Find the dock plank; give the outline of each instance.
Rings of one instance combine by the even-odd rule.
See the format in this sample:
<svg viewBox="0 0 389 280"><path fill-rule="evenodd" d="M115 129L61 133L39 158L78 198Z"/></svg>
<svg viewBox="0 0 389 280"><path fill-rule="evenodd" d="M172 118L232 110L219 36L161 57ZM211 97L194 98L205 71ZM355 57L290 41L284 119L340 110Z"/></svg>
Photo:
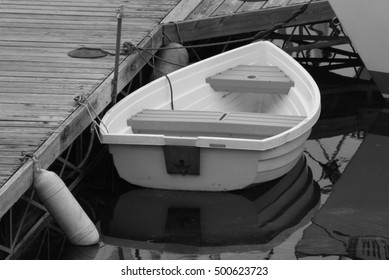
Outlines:
<svg viewBox="0 0 389 280"><path fill-rule="evenodd" d="M212 16L216 16L233 14L238 11L240 7L244 4L244 2L240 0L224 0L222 4L212 13Z"/></svg>
<svg viewBox="0 0 389 280"><path fill-rule="evenodd" d="M187 20L194 20L202 18L211 16L216 10L224 1L225 0L215 0L213 1L202 1L193 11L186 19Z"/></svg>
<svg viewBox="0 0 389 280"><path fill-rule="evenodd" d="M267 9L267 8L282 7L287 5L290 1L280 0L268 0L262 7L262 8ZM307 2L306 0L305 2Z"/></svg>
<svg viewBox="0 0 389 280"><path fill-rule="evenodd" d="M262 1L256 1L252 2L248 1L244 2L242 6L239 8L237 12L245 12L249 11L258 10L262 8L263 6L267 1L268 0L264 0Z"/></svg>
<svg viewBox="0 0 389 280"><path fill-rule="evenodd" d="M189 15L203 0L181 0L176 6L160 23L176 22L185 20Z"/></svg>

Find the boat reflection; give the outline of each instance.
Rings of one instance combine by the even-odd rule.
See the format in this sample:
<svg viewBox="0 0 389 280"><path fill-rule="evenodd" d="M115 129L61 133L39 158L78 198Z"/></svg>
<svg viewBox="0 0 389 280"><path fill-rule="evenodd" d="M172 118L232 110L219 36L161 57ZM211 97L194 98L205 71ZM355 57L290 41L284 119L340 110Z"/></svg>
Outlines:
<svg viewBox="0 0 389 280"><path fill-rule="evenodd" d="M255 245L266 245L286 229L298 224L319 201L320 193L318 185L314 182L310 168L306 165L306 158L302 156L295 167L287 174L280 178L269 182L232 192L190 192L161 190L140 188L130 189L126 188L126 192L120 194L105 218L101 219L101 228L104 245L118 246L124 259L123 248L154 249L167 251L188 253L195 248L212 253L227 250L230 246Z"/></svg>

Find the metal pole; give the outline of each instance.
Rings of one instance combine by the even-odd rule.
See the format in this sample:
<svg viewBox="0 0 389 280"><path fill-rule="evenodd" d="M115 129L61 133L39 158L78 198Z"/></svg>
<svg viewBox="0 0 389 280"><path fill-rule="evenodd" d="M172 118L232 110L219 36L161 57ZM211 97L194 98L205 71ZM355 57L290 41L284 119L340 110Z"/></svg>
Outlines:
<svg viewBox="0 0 389 280"><path fill-rule="evenodd" d="M112 103L114 104L116 103L118 82L119 62L120 53L121 39L122 20L124 13L124 9L122 5L118 10L117 13L117 25L116 46L115 59L114 76L112 82L112 91L111 95Z"/></svg>

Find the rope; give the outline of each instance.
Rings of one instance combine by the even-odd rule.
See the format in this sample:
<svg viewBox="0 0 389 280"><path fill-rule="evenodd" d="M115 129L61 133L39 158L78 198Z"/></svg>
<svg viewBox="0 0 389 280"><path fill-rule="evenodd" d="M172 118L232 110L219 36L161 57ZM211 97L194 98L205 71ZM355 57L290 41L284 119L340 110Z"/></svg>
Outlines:
<svg viewBox="0 0 389 280"><path fill-rule="evenodd" d="M170 101L171 109L174 110L174 97L172 84L170 79L168 75L154 65L152 64L143 56L142 51L144 51L150 55L153 56L153 54L144 49L140 48L136 46L130 42L125 42L123 45L124 50L129 53L131 53L135 51L137 51L139 55L144 61L145 63L155 70L159 71L159 72L165 76L168 82L170 91Z"/></svg>
<svg viewBox="0 0 389 280"><path fill-rule="evenodd" d="M97 113L93 108L86 96L82 94L83 95L76 96L74 99L75 102L84 107L87 111L92 121L93 127L95 130L97 137L98 137L100 142L102 142L99 132L98 132L96 127L102 128L100 125L101 124L104 128L107 133L109 133L107 126L103 123L101 119ZM95 117L100 123L100 124L96 122ZM87 104L83 103L86 102ZM90 106L91 110L89 108Z"/></svg>
<svg viewBox="0 0 389 280"><path fill-rule="evenodd" d="M40 173L42 169L41 168L40 162L39 161L36 156L32 153L27 153L23 151L22 154L22 155L24 158L25 159L31 159L33 162L33 167L35 172Z"/></svg>
<svg viewBox="0 0 389 280"><path fill-rule="evenodd" d="M301 7L292 13L291 14L291 15L282 22L278 24L267 30L258 32L254 37L255 39L254 38L255 41L258 40L265 38L275 31L275 30L279 29L283 27L294 19L301 14L304 13L313 0L310 0L309 2L305 4Z"/></svg>
<svg viewBox="0 0 389 280"><path fill-rule="evenodd" d="M90 58L88 59L95 58L99 58L104 57L107 55L115 56L114 55L116 54L100 48L86 47L80 47L80 48L73 50L68 53L68 56L75 58Z"/></svg>
<svg viewBox="0 0 389 280"><path fill-rule="evenodd" d="M177 63L166 60L155 54L153 54L147 50L145 49L142 50L148 53L148 54L153 56L155 58L159 59L159 60L170 64L173 65L181 67L184 67L188 65L186 65ZM165 49L169 49L171 48L167 48Z"/></svg>
<svg viewBox="0 0 389 280"><path fill-rule="evenodd" d="M99 134L95 131L97 130L96 127L95 123L92 123L91 127L90 128L90 137L89 142L88 149L82 161L78 164L77 168L82 168L86 163L91 154L94 141L95 137L95 135L98 135L99 138Z"/></svg>

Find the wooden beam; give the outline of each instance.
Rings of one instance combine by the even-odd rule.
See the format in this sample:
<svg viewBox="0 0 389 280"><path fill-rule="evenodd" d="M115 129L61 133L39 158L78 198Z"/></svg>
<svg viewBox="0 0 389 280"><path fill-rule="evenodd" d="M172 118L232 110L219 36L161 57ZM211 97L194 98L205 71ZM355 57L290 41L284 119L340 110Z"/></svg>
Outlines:
<svg viewBox="0 0 389 280"><path fill-rule="evenodd" d="M290 41L299 43L303 44L304 43L308 44L308 41L320 42L323 41L337 41L341 39L348 39L348 37L346 36L342 36L322 35L304 35L296 33L297 34L288 34L274 33L270 35L269 34L268 38L273 40L278 39L286 41L290 40ZM349 43L350 41L346 42Z"/></svg>
<svg viewBox="0 0 389 280"><path fill-rule="evenodd" d="M57 157L61 155L70 144L90 125L92 121L86 108L80 105L40 147L35 154L40 163L42 168L48 168L54 161ZM31 186L33 179L33 166L32 161L28 160L19 169L0 189L0 217L2 217L12 206ZM120 65L118 79L118 91L122 90L137 73L141 70L145 63L138 53L134 52L125 58ZM111 101L111 84L113 77L113 72L88 96L88 102L93 108L94 112L100 113L108 106ZM139 45L140 48L157 48L161 46L162 42L162 30L161 26L156 26L150 33ZM151 58L146 53L144 57Z"/></svg>
<svg viewBox="0 0 389 280"><path fill-rule="evenodd" d="M336 70L341 69L347 68L362 67L364 66L361 60L360 60L353 59L348 62L344 63L332 64L322 66L322 65L319 66L321 70L328 71ZM360 90L359 88L358 90Z"/></svg>
<svg viewBox="0 0 389 280"><path fill-rule="evenodd" d="M340 45L349 44L350 42L348 38L341 38L338 40L334 40L325 42L321 42L303 45L298 46L294 47L290 47L283 49L288 53L299 52L301 51L313 49L327 48L333 46Z"/></svg>
<svg viewBox="0 0 389 280"><path fill-rule="evenodd" d="M185 42L231 35L270 29L275 25L281 23L293 13L304 5L301 4L272 8L249 12L237 13L232 15L211 17L199 20L186 21L182 22L167 23L163 25L165 35L172 40L178 42L181 40ZM328 21L335 17L334 13L328 1L315 1L309 5L306 11L287 24L286 26L293 26Z"/></svg>

